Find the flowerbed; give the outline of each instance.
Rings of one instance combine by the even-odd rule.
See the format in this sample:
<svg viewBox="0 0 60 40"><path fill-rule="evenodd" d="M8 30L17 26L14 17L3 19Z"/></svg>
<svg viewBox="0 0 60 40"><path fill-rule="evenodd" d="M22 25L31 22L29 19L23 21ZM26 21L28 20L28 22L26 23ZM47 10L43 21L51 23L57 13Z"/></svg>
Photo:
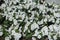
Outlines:
<svg viewBox="0 0 60 40"><path fill-rule="evenodd" d="M0 7L0 37L1 37L5 38L2 40L6 39L4 40L40 40L42 38L42 40L46 40L43 38L41 37L45 36L48 37L49 40L60 40L60 6L53 3L49 4L51 3L47 3L43 0L44 1L40 0L37 0L33 2L32 0L4 0L4 4L3 2L2 5Z"/></svg>

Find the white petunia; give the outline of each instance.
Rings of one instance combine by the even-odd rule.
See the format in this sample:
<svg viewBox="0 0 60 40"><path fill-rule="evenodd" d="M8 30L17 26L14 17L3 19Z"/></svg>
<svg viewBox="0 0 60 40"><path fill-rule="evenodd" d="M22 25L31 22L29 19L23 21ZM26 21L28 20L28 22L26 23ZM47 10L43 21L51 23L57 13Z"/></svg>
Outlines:
<svg viewBox="0 0 60 40"><path fill-rule="evenodd" d="M32 31L37 28L38 30L39 28L39 27L37 23L35 22L31 25L31 29Z"/></svg>
<svg viewBox="0 0 60 40"><path fill-rule="evenodd" d="M60 17L60 13L54 13L55 18L56 17Z"/></svg>
<svg viewBox="0 0 60 40"><path fill-rule="evenodd" d="M42 24L43 24L43 18L42 20L37 22L39 25Z"/></svg>
<svg viewBox="0 0 60 40"><path fill-rule="evenodd" d="M47 26L44 26L41 31L42 31L43 35L48 35L48 30Z"/></svg>
<svg viewBox="0 0 60 40"><path fill-rule="evenodd" d="M21 39L21 34L19 33L15 33L14 36L15 40L19 40L20 37Z"/></svg>
<svg viewBox="0 0 60 40"><path fill-rule="evenodd" d="M54 31L58 32L58 28L57 24L55 24L53 25Z"/></svg>
<svg viewBox="0 0 60 40"><path fill-rule="evenodd" d="M10 40L9 37L5 37L5 40Z"/></svg>
<svg viewBox="0 0 60 40"><path fill-rule="evenodd" d="M7 7L7 11L11 11L11 7Z"/></svg>
<svg viewBox="0 0 60 40"><path fill-rule="evenodd" d="M15 30L12 30L12 34L10 35L14 35L15 34Z"/></svg>
<svg viewBox="0 0 60 40"><path fill-rule="evenodd" d="M0 32L0 36L4 35L3 34L3 32Z"/></svg>
<svg viewBox="0 0 60 40"><path fill-rule="evenodd" d="M59 21L60 19L58 19L57 18L56 23L59 24Z"/></svg>
<svg viewBox="0 0 60 40"><path fill-rule="evenodd" d="M36 37L40 39L41 37L41 35L39 35Z"/></svg>
<svg viewBox="0 0 60 40"><path fill-rule="evenodd" d="M6 7L6 4L2 4L1 6L2 8Z"/></svg>
<svg viewBox="0 0 60 40"><path fill-rule="evenodd" d="M50 25L49 27L50 31L53 31L53 25Z"/></svg>
<svg viewBox="0 0 60 40"><path fill-rule="evenodd" d="M15 19L13 21L15 26L16 24L17 26L17 20Z"/></svg>
<svg viewBox="0 0 60 40"><path fill-rule="evenodd" d="M32 40L36 40L36 38L34 37L32 37Z"/></svg>
<svg viewBox="0 0 60 40"><path fill-rule="evenodd" d="M45 8L45 6L43 5L38 5L37 8L38 6L39 10L43 11Z"/></svg>
<svg viewBox="0 0 60 40"><path fill-rule="evenodd" d="M54 40L58 39L57 38L56 34L54 37L53 35Z"/></svg>

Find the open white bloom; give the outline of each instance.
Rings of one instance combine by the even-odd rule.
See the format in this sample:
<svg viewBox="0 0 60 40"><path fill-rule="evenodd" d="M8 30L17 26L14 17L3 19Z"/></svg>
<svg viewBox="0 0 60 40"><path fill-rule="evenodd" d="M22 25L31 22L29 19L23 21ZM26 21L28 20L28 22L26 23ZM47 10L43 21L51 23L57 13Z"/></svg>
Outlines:
<svg viewBox="0 0 60 40"><path fill-rule="evenodd" d="M41 35L39 35L36 37L40 39L41 37Z"/></svg>
<svg viewBox="0 0 60 40"><path fill-rule="evenodd" d="M16 33L14 29L12 32L12 35L14 35L15 40L19 40L19 37L20 39L22 35L20 33Z"/></svg>
<svg viewBox="0 0 60 40"><path fill-rule="evenodd" d="M16 24L17 26L17 20L15 19L13 21L15 26Z"/></svg>
<svg viewBox="0 0 60 40"><path fill-rule="evenodd" d="M43 18L42 20L37 22L39 25L42 24L43 24Z"/></svg>
<svg viewBox="0 0 60 40"><path fill-rule="evenodd" d="M50 25L49 28L50 31L53 31L53 25Z"/></svg>
<svg viewBox="0 0 60 40"><path fill-rule="evenodd" d="M60 13L54 13L55 18L56 17L60 17Z"/></svg>
<svg viewBox="0 0 60 40"><path fill-rule="evenodd" d="M0 32L0 36L4 35L3 34L3 32Z"/></svg>
<svg viewBox="0 0 60 40"><path fill-rule="evenodd" d="M51 36L49 34L48 36L49 40L52 40Z"/></svg>
<svg viewBox="0 0 60 40"><path fill-rule="evenodd" d="M37 7L41 10L39 11L43 11L45 8L45 6L43 5L37 5Z"/></svg>
<svg viewBox="0 0 60 40"><path fill-rule="evenodd" d="M6 7L6 4L2 4L1 7L4 8Z"/></svg>
<svg viewBox="0 0 60 40"><path fill-rule="evenodd" d="M47 26L44 26L41 31L43 34L44 35L48 35L48 30Z"/></svg>
<svg viewBox="0 0 60 40"><path fill-rule="evenodd" d="M38 24L34 22L31 26L31 29L32 31L37 28L38 30L39 28Z"/></svg>
<svg viewBox="0 0 60 40"><path fill-rule="evenodd" d="M60 21L59 17L56 21L57 25L58 24L60 23L59 19Z"/></svg>
<svg viewBox="0 0 60 40"><path fill-rule="evenodd" d="M57 25L56 24L54 25L53 26L54 29L57 33L58 31L59 30Z"/></svg>
<svg viewBox="0 0 60 40"><path fill-rule="evenodd" d="M32 37L32 40L36 40L36 38L34 37Z"/></svg>
<svg viewBox="0 0 60 40"><path fill-rule="evenodd" d="M15 30L12 30L12 34L10 35L14 35L15 34Z"/></svg>
<svg viewBox="0 0 60 40"><path fill-rule="evenodd" d="M57 38L56 34L54 37L53 35L54 40L58 39Z"/></svg>
<svg viewBox="0 0 60 40"><path fill-rule="evenodd" d="M5 40L10 40L9 37L5 37Z"/></svg>
<svg viewBox="0 0 60 40"><path fill-rule="evenodd" d="M20 37L21 39L21 34L19 33L15 33L14 36L15 40L19 40Z"/></svg>

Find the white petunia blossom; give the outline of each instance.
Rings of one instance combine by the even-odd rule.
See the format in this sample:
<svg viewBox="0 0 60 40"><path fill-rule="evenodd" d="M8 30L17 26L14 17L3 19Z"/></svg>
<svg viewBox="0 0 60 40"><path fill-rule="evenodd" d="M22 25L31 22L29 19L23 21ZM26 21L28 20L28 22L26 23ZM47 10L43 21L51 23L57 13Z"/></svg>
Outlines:
<svg viewBox="0 0 60 40"><path fill-rule="evenodd" d="M4 35L3 34L3 32L0 32L0 36Z"/></svg>
<svg viewBox="0 0 60 40"><path fill-rule="evenodd" d="M21 39L21 34L19 33L15 33L14 36L15 40L19 40L20 37Z"/></svg>
<svg viewBox="0 0 60 40"><path fill-rule="evenodd" d="M32 37L32 40L36 40L36 38L34 37Z"/></svg>
<svg viewBox="0 0 60 40"><path fill-rule="evenodd" d="M5 40L10 40L9 37L5 37Z"/></svg>
<svg viewBox="0 0 60 40"><path fill-rule="evenodd" d="M44 26L41 31L42 31L43 35L48 35L48 30L47 26Z"/></svg>
<svg viewBox="0 0 60 40"><path fill-rule="evenodd" d="M38 24L35 23L35 22L31 25L31 29L32 31L37 28L38 30L39 28Z"/></svg>
<svg viewBox="0 0 60 40"><path fill-rule="evenodd" d="M39 35L36 37L40 39L41 37L41 35Z"/></svg>

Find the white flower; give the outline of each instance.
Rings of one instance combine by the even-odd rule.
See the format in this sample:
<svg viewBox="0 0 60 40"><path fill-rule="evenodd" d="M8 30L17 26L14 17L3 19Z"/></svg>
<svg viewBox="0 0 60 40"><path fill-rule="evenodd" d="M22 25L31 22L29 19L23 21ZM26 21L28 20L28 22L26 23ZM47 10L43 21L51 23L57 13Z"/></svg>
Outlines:
<svg viewBox="0 0 60 40"><path fill-rule="evenodd" d="M31 22L27 22L24 29L24 32L27 30L30 23Z"/></svg>
<svg viewBox="0 0 60 40"><path fill-rule="evenodd" d="M12 0L12 1L15 5L18 1L19 0Z"/></svg>
<svg viewBox="0 0 60 40"><path fill-rule="evenodd" d="M43 24L43 18L41 21L38 21L39 26L41 24Z"/></svg>
<svg viewBox="0 0 60 40"><path fill-rule="evenodd" d="M4 35L3 34L3 32L0 32L0 36Z"/></svg>
<svg viewBox="0 0 60 40"><path fill-rule="evenodd" d="M58 39L57 38L56 34L54 37L53 35L54 40Z"/></svg>
<svg viewBox="0 0 60 40"><path fill-rule="evenodd" d="M42 31L43 35L48 35L48 30L47 26L44 26L41 31Z"/></svg>
<svg viewBox="0 0 60 40"><path fill-rule="evenodd" d="M20 37L21 39L21 34L19 33L15 33L14 36L15 40L19 40Z"/></svg>
<svg viewBox="0 0 60 40"><path fill-rule="evenodd" d="M40 39L41 37L41 35L36 36Z"/></svg>
<svg viewBox="0 0 60 40"><path fill-rule="evenodd" d="M12 34L10 35L14 35L15 34L15 30L12 30Z"/></svg>
<svg viewBox="0 0 60 40"><path fill-rule="evenodd" d="M54 17L52 17L48 20L50 21L54 20Z"/></svg>
<svg viewBox="0 0 60 40"><path fill-rule="evenodd" d="M31 29L32 31L37 28L38 30L39 28L38 24L34 22L31 26Z"/></svg>
<svg viewBox="0 0 60 40"><path fill-rule="evenodd" d="M53 27L56 32L58 32L58 28L57 24L54 24Z"/></svg>
<svg viewBox="0 0 60 40"><path fill-rule="evenodd" d="M58 5L54 5L55 9L56 8L60 7Z"/></svg>
<svg viewBox="0 0 60 40"><path fill-rule="evenodd" d="M3 8L7 6L4 4L1 5L2 9Z"/></svg>
<svg viewBox="0 0 60 40"><path fill-rule="evenodd" d="M32 37L32 40L36 40L36 38L34 37Z"/></svg>
<svg viewBox="0 0 60 40"><path fill-rule="evenodd" d="M28 10L29 13L32 11Z"/></svg>
<svg viewBox="0 0 60 40"><path fill-rule="evenodd" d="M14 35L15 40L19 40L20 37L21 39L21 34L20 33L16 33L13 29L12 31L12 35Z"/></svg>
<svg viewBox="0 0 60 40"><path fill-rule="evenodd" d="M52 40L50 35L48 35L48 39L51 40Z"/></svg>
<svg viewBox="0 0 60 40"><path fill-rule="evenodd" d="M14 29L14 30L18 29L19 25L20 24L17 24Z"/></svg>
<svg viewBox="0 0 60 40"><path fill-rule="evenodd" d="M10 14L9 20L12 21L13 20L13 16L11 15Z"/></svg>
<svg viewBox="0 0 60 40"><path fill-rule="evenodd" d="M50 25L49 27L50 31L53 31L53 25Z"/></svg>
<svg viewBox="0 0 60 40"><path fill-rule="evenodd" d="M19 0L14 0L17 2L19 2Z"/></svg>
<svg viewBox="0 0 60 40"><path fill-rule="evenodd" d="M58 24L60 19L57 19L56 22Z"/></svg>
<svg viewBox="0 0 60 40"><path fill-rule="evenodd" d="M7 11L11 11L11 7L7 7Z"/></svg>
<svg viewBox="0 0 60 40"><path fill-rule="evenodd" d="M5 40L10 40L9 37L5 37Z"/></svg>
<svg viewBox="0 0 60 40"><path fill-rule="evenodd" d="M45 24L47 22L47 18L45 18L44 20Z"/></svg>
<svg viewBox="0 0 60 40"><path fill-rule="evenodd" d="M54 13L55 18L56 17L60 17L60 13Z"/></svg>
<svg viewBox="0 0 60 40"><path fill-rule="evenodd" d="M39 10L43 11L45 8L45 6L43 5L38 5L37 8L38 6Z"/></svg>
<svg viewBox="0 0 60 40"><path fill-rule="evenodd" d="M15 19L13 21L15 26L16 24L17 26L17 20Z"/></svg>

